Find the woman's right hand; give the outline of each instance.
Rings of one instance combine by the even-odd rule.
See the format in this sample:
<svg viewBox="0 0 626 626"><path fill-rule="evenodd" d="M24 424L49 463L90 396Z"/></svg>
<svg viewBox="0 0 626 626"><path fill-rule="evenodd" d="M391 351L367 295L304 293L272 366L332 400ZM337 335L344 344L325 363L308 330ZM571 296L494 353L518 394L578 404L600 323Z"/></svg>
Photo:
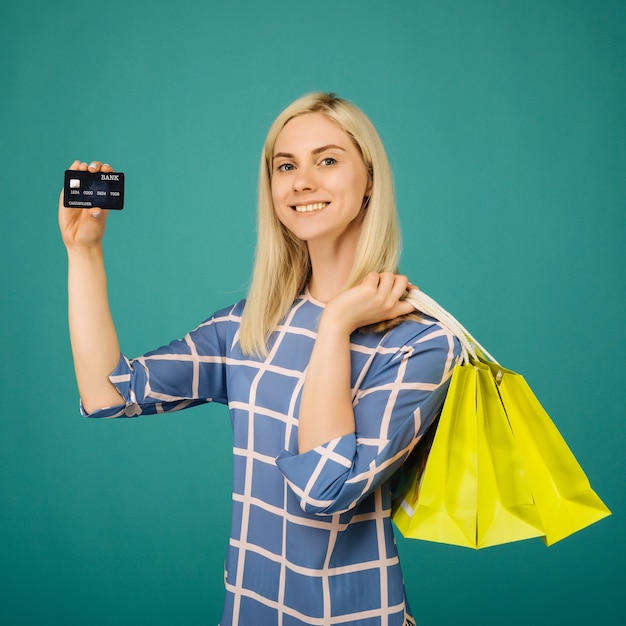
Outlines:
<svg viewBox="0 0 626 626"><path fill-rule="evenodd" d="M63 205L64 197L64 192L62 189L59 201L59 225L63 241L68 249L77 247L88 248L100 245L105 232L106 218L109 211L98 208L80 209L68 208ZM110 165L95 161L88 163L75 160L69 168L71 170L95 172L110 172L114 171Z"/></svg>

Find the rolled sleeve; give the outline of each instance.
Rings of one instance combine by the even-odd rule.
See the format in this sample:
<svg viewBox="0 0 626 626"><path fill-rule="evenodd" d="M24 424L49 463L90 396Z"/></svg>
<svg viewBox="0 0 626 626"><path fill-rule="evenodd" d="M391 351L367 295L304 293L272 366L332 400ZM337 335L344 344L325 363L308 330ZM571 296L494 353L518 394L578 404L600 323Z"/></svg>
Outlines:
<svg viewBox="0 0 626 626"><path fill-rule="evenodd" d="M330 515L351 510L397 471L439 413L444 401L452 371L460 351L458 341L445 329L433 324L426 333L422 334L410 345L404 345L392 354L383 346L380 359L363 379L363 385L356 391L353 405L355 420L355 433L335 439L302 454L285 451L276 458L276 464L305 512L320 515Z"/></svg>
<svg viewBox="0 0 626 626"><path fill-rule="evenodd" d="M293 454L287 451L282 452L276 459L276 463L293 491L299 499L303 510L309 513L318 514L331 514L337 512L337 508L342 506L340 496L352 466L357 449L356 438L355 434L349 434L326 443L302 454Z"/></svg>
<svg viewBox="0 0 626 626"><path fill-rule="evenodd" d="M123 405L105 407L88 414L81 402L80 410L83 416L96 418L133 417L148 414L172 412L200 404L214 401L227 403L226 360L226 341L225 336L230 316L230 311L225 311L212 317L182 338L133 360L121 355L116 367L108 378L123 398Z"/></svg>
<svg viewBox="0 0 626 626"><path fill-rule="evenodd" d="M120 355L120 358L116 367L109 376L109 380L116 388L124 400L124 404L116 405L99 409L90 413L89 414L85 409L81 399L80 403L80 411L82 416L92 418L106 418L133 417L141 413L141 409L136 402L131 401L131 381L132 367L130 361L124 355Z"/></svg>

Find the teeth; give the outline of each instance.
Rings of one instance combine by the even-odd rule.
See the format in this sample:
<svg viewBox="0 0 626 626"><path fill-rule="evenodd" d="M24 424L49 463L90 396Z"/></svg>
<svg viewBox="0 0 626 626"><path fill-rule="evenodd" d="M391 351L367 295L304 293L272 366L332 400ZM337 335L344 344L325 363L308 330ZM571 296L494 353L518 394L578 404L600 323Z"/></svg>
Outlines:
<svg viewBox="0 0 626 626"><path fill-rule="evenodd" d="M320 210L326 207L328 203L324 202L315 203L304 205L297 205L294 207L297 212L311 212Z"/></svg>

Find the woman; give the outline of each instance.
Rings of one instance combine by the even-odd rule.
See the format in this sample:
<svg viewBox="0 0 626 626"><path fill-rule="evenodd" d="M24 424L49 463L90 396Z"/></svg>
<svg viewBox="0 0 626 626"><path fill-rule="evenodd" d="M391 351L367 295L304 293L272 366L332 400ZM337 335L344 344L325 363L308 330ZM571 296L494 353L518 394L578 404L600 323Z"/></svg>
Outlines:
<svg viewBox="0 0 626 626"><path fill-rule="evenodd" d="M407 277L396 274L400 244L391 175L384 149L373 126L359 108L331 94L310 94L292 103L274 122L265 141L260 170L257 256L248 299L213 315L184 338L131 361L122 356L108 306L102 248L106 212L60 208L60 226L69 257L69 321L76 373L84 413L94 417L120 417L172 411L215 400L229 405L234 433L234 473L232 525L225 570L226 593L221 625L382 624L393 626L414 623L406 597L390 519L390 493L395 473L440 411L458 350L455 338L434 320L416 316L403 298L408 285ZM72 169L111 171L108 165L75 162Z"/></svg>

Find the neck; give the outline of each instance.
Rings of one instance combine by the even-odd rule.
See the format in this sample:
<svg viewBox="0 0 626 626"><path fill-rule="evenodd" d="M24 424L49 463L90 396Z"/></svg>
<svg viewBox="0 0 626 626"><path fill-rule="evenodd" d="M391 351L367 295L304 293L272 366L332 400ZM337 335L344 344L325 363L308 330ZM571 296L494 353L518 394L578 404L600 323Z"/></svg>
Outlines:
<svg viewBox="0 0 626 626"><path fill-rule="evenodd" d="M343 291L354 263L356 247L356 238L351 241L334 242L330 245L319 242L309 242L308 246L312 272L308 287L311 294L316 300L326 303Z"/></svg>

